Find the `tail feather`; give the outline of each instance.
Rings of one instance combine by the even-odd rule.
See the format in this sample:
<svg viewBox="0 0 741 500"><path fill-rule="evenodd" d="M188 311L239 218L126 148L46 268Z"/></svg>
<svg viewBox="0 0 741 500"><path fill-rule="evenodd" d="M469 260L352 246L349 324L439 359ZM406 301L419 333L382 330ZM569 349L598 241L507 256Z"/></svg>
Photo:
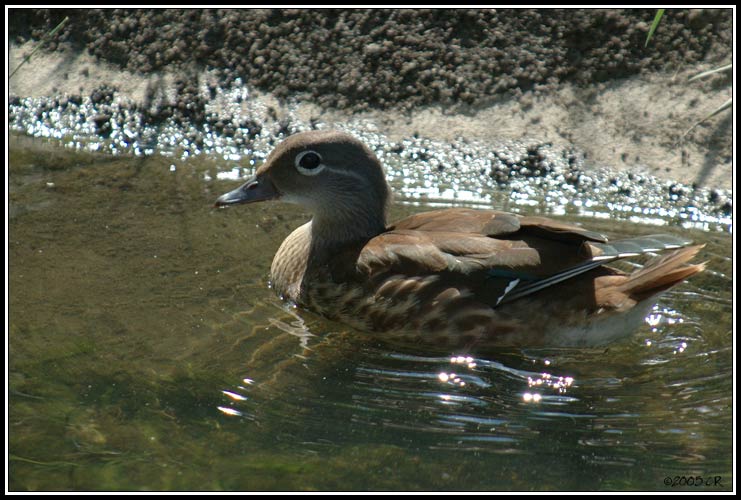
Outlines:
<svg viewBox="0 0 741 500"><path fill-rule="evenodd" d="M585 242L584 251L595 260L603 260L608 261L616 259L641 255L647 252L656 252L686 247L692 243L691 240L672 235L662 234L652 234L654 235L641 236L610 242L603 243L593 242Z"/></svg>
<svg viewBox="0 0 741 500"><path fill-rule="evenodd" d="M614 261L647 253L668 250L674 251L651 261L642 269L634 273L615 290L639 301L661 292L669 288L704 269L705 263L678 267L695 256L704 245L688 246L692 241L680 237L662 234L656 234L620 240L611 243L585 242L581 248L588 260L543 279L525 282L515 281L510 283L504 294L498 298L495 307L518 299L567 280Z"/></svg>
<svg viewBox="0 0 741 500"><path fill-rule="evenodd" d="M648 263L640 270L630 275L628 279L620 287L621 291L625 293L635 300L639 301L657 294L670 288L691 276L704 270L706 263L683 265L694 257L705 245L696 245L679 249L663 256L658 257Z"/></svg>

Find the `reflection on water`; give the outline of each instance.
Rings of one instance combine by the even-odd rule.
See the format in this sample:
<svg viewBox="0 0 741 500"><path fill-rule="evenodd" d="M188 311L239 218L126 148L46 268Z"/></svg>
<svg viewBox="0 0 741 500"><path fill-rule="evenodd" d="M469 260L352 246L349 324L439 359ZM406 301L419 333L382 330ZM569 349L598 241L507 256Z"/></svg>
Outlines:
<svg viewBox="0 0 741 500"><path fill-rule="evenodd" d="M461 352L431 354L388 343L281 302L266 285L272 255L284 237L307 218L293 207L268 203L221 212L209 207L227 185L213 179L232 166L183 163L154 158L111 158L40 148L35 142L11 147L9 243L9 399L10 489L15 490L643 490L674 491L698 488L664 486L666 476L722 477L704 492L731 489L732 365L731 239L726 234L691 232L694 239L707 245L703 252L709 271L665 295L632 339L601 349L508 349L478 357ZM623 236L656 232L655 227L589 220L592 229ZM393 217L429 208L397 204Z"/></svg>

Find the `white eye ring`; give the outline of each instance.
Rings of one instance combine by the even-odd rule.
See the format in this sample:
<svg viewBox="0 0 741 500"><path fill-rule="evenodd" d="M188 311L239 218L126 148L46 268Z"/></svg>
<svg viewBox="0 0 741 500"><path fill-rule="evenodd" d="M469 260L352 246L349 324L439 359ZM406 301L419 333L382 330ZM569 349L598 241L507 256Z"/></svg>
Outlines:
<svg viewBox="0 0 741 500"><path fill-rule="evenodd" d="M310 151L304 151L298 154L295 159L295 167L301 174L309 176L314 176L320 173L326 166L322 163L313 168L305 168L300 165L302 160L305 156L309 154L313 154L317 156L321 163L322 159L320 155L314 151L308 150Z"/></svg>

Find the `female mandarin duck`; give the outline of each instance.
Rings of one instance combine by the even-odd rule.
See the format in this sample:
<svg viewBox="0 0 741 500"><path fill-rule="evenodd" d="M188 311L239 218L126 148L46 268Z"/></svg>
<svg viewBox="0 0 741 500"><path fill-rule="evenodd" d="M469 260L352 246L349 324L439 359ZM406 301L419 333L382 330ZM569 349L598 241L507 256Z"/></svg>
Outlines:
<svg viewBox="0 0 741 500"><path fill-rule="evenodd" d="M409 340L435 344L444 347L601 345L627 335L640 324L659 294L705 268L703 264L685 265L702 248L680 238L666 235L643 236L609 243L602 234L541 217L516 215L500 211L453 208L416 214L387 227L386 214L390 193L379 160L365 145L347 134L334 131L314 131L295 134L280 144L268 157L254 177L236 189L217 198L216 207L276 199L301 205L313 213L313 219L289 234L278 250L271 265L271 280L280 294L301 306L360 329L400 335ZM630 275L604 265L616 259L669 249L677 249Z"/></svg>

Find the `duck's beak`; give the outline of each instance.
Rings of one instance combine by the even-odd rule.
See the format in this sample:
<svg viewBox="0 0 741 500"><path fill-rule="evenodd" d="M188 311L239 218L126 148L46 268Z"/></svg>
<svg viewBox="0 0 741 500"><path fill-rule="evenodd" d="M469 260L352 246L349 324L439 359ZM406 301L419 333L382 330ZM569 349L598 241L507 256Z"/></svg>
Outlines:
<svg viewBox="0 0 741 500"><path fill-rule="evenodd" d="M279 198L279 193L271 181L264 177L259 178L255 176L236 189L220 196L215 202L214 206L218 207L255 202Z"/></svg>

